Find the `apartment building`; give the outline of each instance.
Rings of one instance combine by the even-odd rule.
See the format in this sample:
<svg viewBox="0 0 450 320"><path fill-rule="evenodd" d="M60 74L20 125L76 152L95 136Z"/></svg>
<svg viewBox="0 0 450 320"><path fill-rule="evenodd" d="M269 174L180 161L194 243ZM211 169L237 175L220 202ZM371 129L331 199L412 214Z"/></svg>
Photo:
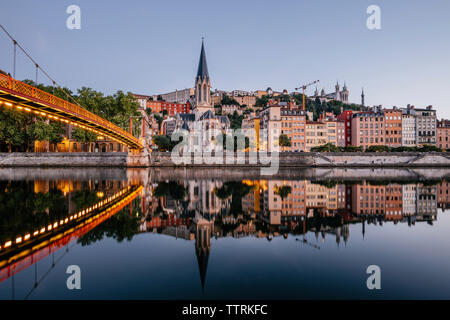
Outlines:
<svg viewBox="0 0 450 320"><path fill-rule="evenodd" d="M260 150L265 150L270 152L275 151L280 151L279 142L279 137L281 133L282 126L281 125L281 106L274 104L267 107L260 111L259 116L260 137L261 141L260 146Z"/></svg>
<svg viewBox="0 0 450 320"><path fill-rule="evenodd" d="M327 142L339 147L345 147L345 122L342 120L335 119L333 120L329 120L325 121L326 126L326 130Z"/></svg>
<svg viewBox="0 0 450 320"><path fill-rule="evenodd" d="M314 121L306 121L305 137L306 141L306 150L308 153L311 149L311 148L323 145L327 143L327 127L326 123Z"/></svg>
<svg viewBox="0 0 450 320"><path fill-rule="evenodd" d="M290 138L291 142L291 147L285 147L284 150L289 151L298 152L306 150L305 133L306 117L304 111L297 108L291 108L288 106L281 106L281 134L285 134Z"/></svg>
<svg viewBox="0 0 450 320"><path fill-rule="evenodd" d="M384 145L385 141L384 132L384 117L383 113L375 112L360 112L352 115L351 122L351 140L353 146L361 146L364 150L371 146Z"/></svg>
<svg viewBox="0 0 450 320"><path fill-rule="evenodd" d="M255 105L256 101L256 97L253 95L245 95L243 96L233 96L233 100L234 98L238 103L240 105L246 105L246 106L251 108Z"/></svg>
<svg viewBox="0 0 450 320"><path fill-rule="evenodd" d="M416 145L416 114L414 108L409 105L408 104L407 108L401 109L402 111L402 146L411 147L415 147Z"/></svg>
<svg viewBox="0 0 450 320"><path fill-rule="evenodd" d="M436 110L433 110L431 105L423 109L416 109L416 143L418 146L429 145L436 145Z"/></svg>
<svg viewBox="0 0 450 320"><path fill-rule="evenodd" d="M147 103L147 108L152 109L150 110L154 113L159 113L165 111L167 111L168 115L174 115L180 113L190 113L191 111L191 107L189 102L185 103L175 103L164 101L156 101L148 100Z"/></svg>
<svg viewBox="0 0 450 320"><path fill-rule="evenodd" d="M444 120L444 119L440 121L437 121L437 126L436 130L437 134L437 147L448 150L450 145L450 121L448 120Z"/></svg>
<svg viewBox="0 0 450 320"><path fill-rule="evenodd" d="M342 112L341 113L341 114L337 116L337 119L342 121L344 122L345 130L345 146L349 146L353 144L351 139L352 135L352 129L351 125L352 115L355 112L352 110L347 110Z"/></svg>
<svg viewBox="0 0 450 320"><path fill-rule="evenodd" d="M385 136L385 145L392 148L402 147L402 111L395 107L391 109L384 109Z"/></svg>

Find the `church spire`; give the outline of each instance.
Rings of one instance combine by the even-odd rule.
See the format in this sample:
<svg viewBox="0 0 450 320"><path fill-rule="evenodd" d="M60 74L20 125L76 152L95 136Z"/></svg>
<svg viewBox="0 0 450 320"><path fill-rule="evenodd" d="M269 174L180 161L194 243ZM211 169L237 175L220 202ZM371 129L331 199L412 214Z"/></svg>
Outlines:
<svg viewBox="0 0 450 320"><path fill-rule="evenodd" d="M194 109L194 113L198 113L202 114L207 111L214 112L211 99L211 84L207 66L206 57L203 37L202 42L200 57L198 67L197 75L195 79L195 94Z"/></svg>
<svg viewBox="0 0 450 320"><path fill-rule="evenodd" d="M204 48L204 40L202 37L202 44L201 51L198 68L197 74L197 78L201 77L199 78L202 80L209 78L208 68L207 65L206 56Z"/></svg>
<svg viewBox="0 0 450 320"><path fill-rule="evenodd" d="M364 106L365 106L365 100L364 102L365 99L364 88L362 88L361 101L361 105Z"/></svg>

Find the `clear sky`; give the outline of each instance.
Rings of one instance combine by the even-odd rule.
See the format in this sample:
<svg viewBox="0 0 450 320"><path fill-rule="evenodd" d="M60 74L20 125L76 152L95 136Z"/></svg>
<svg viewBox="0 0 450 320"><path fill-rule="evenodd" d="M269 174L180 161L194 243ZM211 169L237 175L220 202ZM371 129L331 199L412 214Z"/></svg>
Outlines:
<svg viewBox="0 0 450 320"><path fill-rule="evenodd" d="M403 106L409 103L421 107L432 104L438 111L438 117L450 118L449 88L450 84L450 1L446 0L326 0L265 1L261 0L191 0L138 1L82 0L16 0L0 2L0 21L9 31L58 82L72 89L87 86L110 94L119 89L144 94L157 94L193 86L201 45L201 38L205 36L205 47L213 89L231 90L236 89L248 90L265 89L269 86L276 90L292 91L296 86L320 79L319 90L324 87L327 92L333 91L337 79L342 84L346 81L352 102L360 102L361 87L365 87L366 105ZM0 33L0 68L12 73L13 45L4 34ZM81 7L81 30L69 30L66 26L66 9L71 3ZM381 30L370 30L366 27L367 7L373 3L381 7ZM34 67L19 53L16 75L18 79L34 78ZM315 88L310 88L307 94L312 94Z"/></svg>

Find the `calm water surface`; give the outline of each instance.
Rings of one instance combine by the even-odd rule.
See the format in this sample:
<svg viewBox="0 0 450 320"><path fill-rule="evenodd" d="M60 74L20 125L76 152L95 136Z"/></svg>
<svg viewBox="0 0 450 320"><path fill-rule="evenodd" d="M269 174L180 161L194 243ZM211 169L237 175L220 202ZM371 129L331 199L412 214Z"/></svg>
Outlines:
<svg viewBox="0 0 450 320"><path fill-rule="evenodd" d="M0 299L237 299L241 298L272 299L350 298L355 299L426 298L450 298L450 214L444 209L449 206L448 183L444 180L410 179L365 179L273 178L225 179L226 172L198 177L178 176L167 178L147 172L118 174L100 170L89 173L43 170L24 173L17 169L6 171L0 169ZM68 276L66 270L69 265L78 265L81 271L81 290L68 290L66 283ZM378 265L381 269L381 290L367 290L368 265Z"/></svg>

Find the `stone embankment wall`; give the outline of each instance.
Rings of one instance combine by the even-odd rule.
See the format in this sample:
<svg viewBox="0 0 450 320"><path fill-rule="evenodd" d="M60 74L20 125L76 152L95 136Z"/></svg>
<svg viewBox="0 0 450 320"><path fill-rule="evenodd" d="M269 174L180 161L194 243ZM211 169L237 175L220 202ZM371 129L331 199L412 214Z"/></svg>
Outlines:
<svg viewBox="0 0 450 320"><path fill-rule="evenodd" d="M367 153L359 152L357 153L279 153L279 167L450 167L450 153ZM237 167L260 167L261 163L258 159L256 164L250 164L249 155L246 154L244 163L238 163L235 159L234 163L228 164L215 164L195 163L194 158L186 165L180 164L179 167L226 167L230 166ZM150 159L151 167L171 167L175 166L172 161L170 153L152 153ZM225 163L224 159L221 163Z"/></svg>
<svg viewBox="0 0 450 320"><path fill-rule="evenodd" d="M0 153L0 167L131 167L206 167L210 168L231 167L257 168L261 166L267 166L271 163L261 164L259 157L256 163L250 163L248 153L243 163L231 162L233 163L217 164L194 163L194 159L187 164L175 165L172 161L170 153L137 153L115 153ZM450 153L436 153L429 153L282 153L278 155L279 167L291 167L318 168L323 167L327 168L340 167L436 167L450 167Z"/></svg>

